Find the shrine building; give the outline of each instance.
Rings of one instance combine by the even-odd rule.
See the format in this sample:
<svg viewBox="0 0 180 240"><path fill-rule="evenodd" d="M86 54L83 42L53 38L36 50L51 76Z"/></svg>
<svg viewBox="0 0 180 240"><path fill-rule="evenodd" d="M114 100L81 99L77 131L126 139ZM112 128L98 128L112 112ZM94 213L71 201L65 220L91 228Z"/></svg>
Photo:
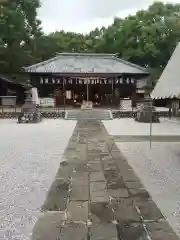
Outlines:
<svg viewBox="0 0 180 240"><path fill-rule="evenodd" d="M93 102L93 105L97 107L103 107L114 106L118 104L119 99L130 98L135 106L137 97L143 97L144 90L139 88L142 88L146 85L146 81L149 74L148 70L144 68L121 59L115 55L111 54L78 53L60 53L55 57L43 62L24 68L24 71L29 74L32 85L38 89L40 98L54 98L55 100L56 106L81 106L83 101L89 101Z"/></svg>

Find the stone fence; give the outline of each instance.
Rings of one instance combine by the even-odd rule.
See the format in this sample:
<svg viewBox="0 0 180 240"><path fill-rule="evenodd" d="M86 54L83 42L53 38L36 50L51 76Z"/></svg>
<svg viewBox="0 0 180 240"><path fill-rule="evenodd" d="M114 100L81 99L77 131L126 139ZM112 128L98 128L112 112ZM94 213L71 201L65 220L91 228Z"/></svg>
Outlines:
<svg viewBox="0 0 180 240"><path fill-rule="evenodd" d="M137 114L137 112L135 111L125 111L115 110L111 112L113 113L112 114L114 119L127 118L135 118ZM65 111L63 110L60 110L56 111L41 111L41 112L43 118L51 119L58 118L63 119L65 116ZM0 119L14 119L18 118L19 114L19 112L0 112ZM157 117L162 117L166 118L170 116L169 115L168 111L157 111L156 113Z"/></svg>

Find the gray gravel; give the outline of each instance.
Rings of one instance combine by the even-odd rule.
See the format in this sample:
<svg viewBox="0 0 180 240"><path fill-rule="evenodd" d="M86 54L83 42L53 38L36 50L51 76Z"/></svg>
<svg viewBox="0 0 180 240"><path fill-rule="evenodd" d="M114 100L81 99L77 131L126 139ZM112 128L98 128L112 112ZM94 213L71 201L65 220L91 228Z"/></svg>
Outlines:
<svg viewBox="0 0 180 240"><path fill-rule="evenodd" d="M180 143L152 143L152 148L149 147L149 142L137 143L122 142L117 144L122 153L124 154L132 168L133 168L140 179L144 185L151 195L163 214L167 219L173 228L177 233L180 237Z"/></svg>
<svg viewBox="0 0 180 240"><path fill-rule="evenodd" d="M35 223L40 213L40 209L46 197L47 192L53 181L61 160L62 155L74 128L76 123L75 121L51 120L46 120L39 124L31 125L18 125L15 120L0 120L0 203L0 240L10 239L29 240Z"/></svg>

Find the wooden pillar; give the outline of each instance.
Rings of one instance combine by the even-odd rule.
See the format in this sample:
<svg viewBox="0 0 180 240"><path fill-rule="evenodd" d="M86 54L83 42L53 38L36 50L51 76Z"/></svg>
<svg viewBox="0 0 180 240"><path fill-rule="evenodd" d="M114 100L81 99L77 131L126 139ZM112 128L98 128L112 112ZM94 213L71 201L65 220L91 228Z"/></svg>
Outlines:
<svg viewBox="0 0 180 240"><path fill-rule="evenodd" d="M89 100L89 79L87 79L87 87L86 85L87 89L87 103Z"/></svg>
<svg viewBox="0 0 180 240"><path fill-rule="evenodd" d="M66 101L66 96L65 83L65 79L63 77L63 98L64 102L63 105L64 103L64 107L65 109Z"/></svg>
<svg viewBox="0 0 180 240"><path fill-rule="evenodd" d="M137 95L135 90L132 94L132 100L131 98L132 104L132 108L136 108L137 104Z"/></svg>
<svg viewBox="0 0 180 240"><path fill-rule="evenodd" d="M114 78L112 78L112 106L114 103Z"/></svg>

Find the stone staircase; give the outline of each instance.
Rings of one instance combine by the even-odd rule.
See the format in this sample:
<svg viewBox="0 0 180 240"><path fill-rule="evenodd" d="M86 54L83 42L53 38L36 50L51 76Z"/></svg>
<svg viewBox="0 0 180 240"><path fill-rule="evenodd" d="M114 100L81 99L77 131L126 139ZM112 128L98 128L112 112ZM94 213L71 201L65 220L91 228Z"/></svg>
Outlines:
<svg viewBox="0 0 180 240"><path fill-rule="evenodd" d="M65 115L65 119L68 120L112 120L113 118L113 116L110 110L94 109L90 110L67 110Z"/></svg>

